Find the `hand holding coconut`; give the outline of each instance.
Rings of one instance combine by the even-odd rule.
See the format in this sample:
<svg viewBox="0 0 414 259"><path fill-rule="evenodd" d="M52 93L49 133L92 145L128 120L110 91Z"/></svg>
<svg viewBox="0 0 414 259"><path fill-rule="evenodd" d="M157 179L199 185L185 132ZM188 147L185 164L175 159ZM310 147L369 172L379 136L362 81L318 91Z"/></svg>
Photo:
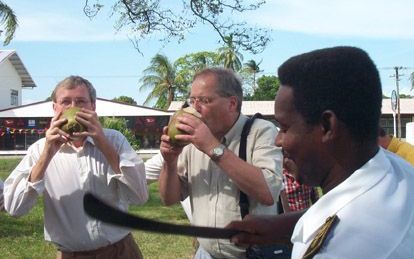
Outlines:
<svg viewBox="0 0 414 259"><path fill-rule="evenodd" d="M163 132L161 139L160 150L163 156L166 161L175 160L181 152L183 147L191 142L190 140L180 139L186 136L187 132L180 128L184 125L180 122L179 117L183 117L186 113L189 116L197 118L201 118L201 114L196 111L193 107L187 107L179 110L174 113L171 117L168 126L164 127Z"/></svg>
<svg viewBox="0 0 414 259"><path fill-rule="evenodd" d="M53 157L56 152L58 151L62 144L68 142L70 138L70 134L60 129L61 125L65 123L66 119L61 117L62 112L58 112L51 120L50 126L49 128L46 132L45 135L46 143L45 148L45 152L44 154L49 158Z"/></svg>
<svg viewBox="0 0 414 259"><path fill-rule="evenodd" d="M187 135L185 131L176 127L179 125L178 117L183 115L185 114L189 114L201 119L201 114L194 109L194 108L190 106L185 108L184 108L177 111L173 114L168 125L168 135L170 139L170 143L173 145L182 147L190 143L190 141L181 139L177 139L176 136L181 135Z"/></svg>
<svg viewBox="0 0 414 259"><path fill-rule="evenodd" d="M105 141L105 137L103 131L103 129L99 121L98 116L95 111L88 109L81 109L77 107L71 107L63 112L61 117L67 118L67 123L65 123L61 126L61 130L69 134L70 135L69 140L73 142L74 141L82 141L84 138L89 136L93 138L95 142L98 146Z"/></svg>
<svg viewBox="0 0 414 259"><path fill-rule="evenodd" d="M69 138L72 139L77 139L80 137L76 135L73 134L82 132L86 130L85 126L77 121L76 118L76 113L81 111L81 108L77 107L70 107L62 112L60 118L62 118L67 119L65 123L61 124L60 129L69 134Z"/></svg>
<svg viewBox="0 0 414 259"><path fill-rule="evenodd" d="M172 117L165 132L163 133L167 135L162 136L161 151L165 159L166 153L174 153L177 157L184 146L191 143L197 147L202 152L206 153L215 145L219 142L202 119L200 114L192 107L188 107L177 111Z"/></svg>

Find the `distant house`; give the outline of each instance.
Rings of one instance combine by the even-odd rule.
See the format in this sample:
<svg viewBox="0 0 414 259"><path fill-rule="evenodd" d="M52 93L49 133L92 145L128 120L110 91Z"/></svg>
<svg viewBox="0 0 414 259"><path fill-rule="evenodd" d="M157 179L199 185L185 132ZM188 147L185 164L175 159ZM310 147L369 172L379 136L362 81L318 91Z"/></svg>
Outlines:
<svg viewBox="0 0 414 259"><path fill-rule="evenodd" d="M15 51L11 50L0 50L0 109L15 107L22 105L22 89L27 88L32 88L36 87L34 82L21 60Z"/></svg>
<svg viewBox="0 0 414 259"><path fill-rule="evenodd" d="M0 110L0 154L5 150L26 150L32 143L45 136L45 132L49 127L50 121L54 114L52 101L43 101ZM128 127L135 133L135 137L140 141L142 149L151 150L158 150L159 146L159 142L163 127L167 125L172 112L165 111L138 105L134 105L98 98L96 99L96 111L99 117L114 117L125 118L128 123Z"/></svg>
<svg viewBox="0 0 414 259"><path fill-rule="evenodd" d="M243 114L250 116L258 112L262 114L265 119L275 122L273 118L274 116L274 101L243 101L241 109ZM401 111L400 109L401 132L401 137L405 139L407 135L406 131L406 127L407 123L414 122L414 98L407 99L400 99L400 103ZM382 104L382 113L380 121L380 125L385 129L388 134L394 134L394 116L393 111L391 107L391 99L383 99ZM174 111L179 109L184 102L179 101L175 101L170 104L169 111ZM395 122L398 121L396 117ZM362 109L364 108L360 107Z"/></svg>

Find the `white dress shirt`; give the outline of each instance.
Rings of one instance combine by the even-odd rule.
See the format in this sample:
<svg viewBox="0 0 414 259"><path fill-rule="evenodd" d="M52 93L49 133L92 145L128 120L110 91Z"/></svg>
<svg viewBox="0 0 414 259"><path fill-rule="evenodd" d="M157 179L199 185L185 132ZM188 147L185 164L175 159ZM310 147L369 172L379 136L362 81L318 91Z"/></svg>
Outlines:
<svg viewBox="0 0 414 259"><path fill-rule="evenodd" d="M32 168L38 160L45 144L45 139L41 139L28 148L28 153L6 180L4 192L6 209L11 215L18 216L25 214L35 205L38 195L43 194L44 208L45 239L54 243L63 251L82 251L91 250L111 244L120 240L130 232L128 229L113 226L91 218L86 215L83 208L83 197L86 192L91 192L113 206L126 211L129 204L143 204L148 198L148 194L143 161L139 158L126 139L120 132L109 129L104 129L104 133L109 142L113 145L119 156L121 174L117 174L113 171L102 152L95 146L92 138L88 137L83 147L78 150L67 144L63 145L50 162L46 170L43 180L33 183L27 181Z"/></svg>
<svg viewBox="0 0 414 259"><path fill-rule="evenodd" d="M164 160L160 152L159 152L149 159L145 161L145 168L146 178L148 183L156 181L159 179L160 174L164 161ZM189 197L180 202L183 208L186 215L190 222L192 221L192 212Z"/></svg>
<svg viewBox="0 0 414 259"><path fill-rule="evenodd" d="M158 181L160 174L164 161L164 160L160 152L159 152L147 160L145 162L145 170L147 182L151 182Z"/></svg>
<svg viewBox="0 0 414 259"><path fill-rule="evenodd" d="M383 258L397 259L402 258L414 258L414 168L404 160L390 152L380 149L378 153L363 166L352 174L349 178L320 198L300 219L296 225L291 240L294 245L292 253L292 259L301 258L312 241L318 229L329 216L336 214L339 220L330 231L320 251L313 258L350 258L354 259Z"/></svg>

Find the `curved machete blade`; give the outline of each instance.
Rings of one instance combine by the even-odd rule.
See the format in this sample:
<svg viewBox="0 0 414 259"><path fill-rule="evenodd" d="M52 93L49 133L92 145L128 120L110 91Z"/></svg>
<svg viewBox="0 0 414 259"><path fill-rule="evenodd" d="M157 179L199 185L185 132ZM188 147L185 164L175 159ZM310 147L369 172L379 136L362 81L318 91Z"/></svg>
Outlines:
<svg viewBox="0 0 414 259"><path fill-rule="evenodd" d="M122 211L107 204L90 193L86 193L83 201L85 213L94 218L110 224L152 232L199 237L206 238L228 239L239 232L238 230L221 228L216 228L174 224L161 222L140 217L136 215L132 215Z"/></svg>

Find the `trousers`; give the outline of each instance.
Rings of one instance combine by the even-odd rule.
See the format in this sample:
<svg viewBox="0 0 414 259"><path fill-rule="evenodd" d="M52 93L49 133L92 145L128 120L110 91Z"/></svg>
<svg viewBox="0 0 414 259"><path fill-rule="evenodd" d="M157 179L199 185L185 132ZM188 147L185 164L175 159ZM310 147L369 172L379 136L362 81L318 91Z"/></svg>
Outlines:
<svg viewBox="0 0 414 259"><path fill-rule="evenodd" d="M143 258L142 254L134 240L131 233L130 233L119 241L113 244L93 250L89 251L69 252L58 250L57 252L56 259L141 259Z"/></svg>

